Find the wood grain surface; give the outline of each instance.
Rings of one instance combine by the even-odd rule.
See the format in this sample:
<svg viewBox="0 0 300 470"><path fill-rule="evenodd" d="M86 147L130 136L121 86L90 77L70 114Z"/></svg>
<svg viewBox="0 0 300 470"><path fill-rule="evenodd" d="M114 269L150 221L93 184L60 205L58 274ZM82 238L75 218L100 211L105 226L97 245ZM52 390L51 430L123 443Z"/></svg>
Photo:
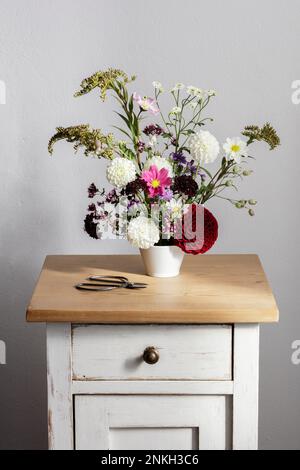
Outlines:
<svg viewBox="0 0 300 470"><path fill-rule="evenodd" d="M256 323L278 321L278 311L275 300L257 255L213 255L185 256L181 274L175 278L153 278L146 276L140 256L127 255L52 255L47 256L30 303L27 310L27 321L36 322L108 323L117 324L173 323L177 324ZM139 290L119 289L103 292L76 291L74 285L85 280L90 274L104 274L125 275L132 281L148 283L148 288Z"/></svg>

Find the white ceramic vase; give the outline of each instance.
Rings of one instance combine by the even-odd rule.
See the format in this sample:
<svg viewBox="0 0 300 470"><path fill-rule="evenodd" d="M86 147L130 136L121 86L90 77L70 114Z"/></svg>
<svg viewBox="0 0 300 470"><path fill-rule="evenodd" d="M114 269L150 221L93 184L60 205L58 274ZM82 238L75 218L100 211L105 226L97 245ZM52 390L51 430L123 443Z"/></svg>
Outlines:
<svg viewBox="0 0 300 470"><path fill-rule="evenodd" d="M144 264L147 275L154 277L174 277L179 275L182 263L184 256L184 252L179 248L175 246L154 246L147 249L140 249L140 251Z"/></svg>

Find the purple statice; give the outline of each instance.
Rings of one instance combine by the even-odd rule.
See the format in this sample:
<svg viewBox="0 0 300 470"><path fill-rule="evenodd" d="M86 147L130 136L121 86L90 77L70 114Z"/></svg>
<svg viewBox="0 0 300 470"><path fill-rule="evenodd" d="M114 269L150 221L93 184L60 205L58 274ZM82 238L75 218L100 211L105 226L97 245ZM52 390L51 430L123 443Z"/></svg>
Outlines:
<svg viewBox="0 0 300 470"><path fill-rule="evenodd" d="M161 197L162 200L166 201L170 201L173 197L173 191L170 189L166 189L164 192L164 193Z"/></svg>
<svg viewBox="0 0 300 470"><path fill-rule="evenodd" d="M91 212L96 212L96 205L93 203L88 206L88 211Z"/></svg>
<svg viewBox="0 0 300 470"><path fill-rule="evenodd" d="M185 164L186 164L186 158L183 154L182 152L173 152L171 155L172 159L178 164L182 166Z"/></svg>
<svg viewBox="0 0 300 470"><path fill-rule="evenodd" d="M147 145L143 142L139 140L137 144L137 148L138 152L142 153L144 150L146 146Z"/></svg>
<svg viewBox="0 0 300 470"><path fill-rule="evenodd" d="M93 198L99 191L99 190L95 185L93 182L88 188L88 196L89 198Z"/></svg>
<svg viewBox="0 0 300 470"><path fill-rule="evenodd" d="M200 171L199 173L201 180L201 182L205 182L207 176L206 173L204 173Z"/></svg>
<svg viewBox="0 0 300 470"><path fill-rule="evenodd" d="M177 137L172 136L174 137L171 137L171 145L175 146L176 147L178 142L176 138Z"/></svg>
<svg viewBox="0 0 300 470"><path fill-rule="evenodd" d="M194 160L190 160L192 161L186 163L187 172L191 173L191 175L192 175L196 174L197 170L197 166L194 164Z"/></svg>
<svg viewBox="0 0 300 470"><path fill-rule="evenodd" d="M107 203L116 204L119 202L119 197L115 189L112 189L107 195L105 200Z"/></svg>
<svg viewBox="0 0 300 470"><path fill-rule="evenodd" d="M159 125L155 124L150 124L144 128L143 133L148 136L160 135L165 132L164 131Z"/></svg>

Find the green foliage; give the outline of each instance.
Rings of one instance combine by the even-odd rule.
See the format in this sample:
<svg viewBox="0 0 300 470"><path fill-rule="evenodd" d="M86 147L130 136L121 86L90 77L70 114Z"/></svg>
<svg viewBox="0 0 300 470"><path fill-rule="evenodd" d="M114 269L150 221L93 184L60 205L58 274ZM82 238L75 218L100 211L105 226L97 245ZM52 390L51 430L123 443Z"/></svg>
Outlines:
<svg viewBox="0 0 300 470"><path fill-rule="evenodd" d="M84 153L87 157L91 154L98 157L103 157L109 159L113 157L115 143L114 142L113 134L104 135L100 129L93 129L88 125L78 125L65 128L63 127L57 127L56 132L51 138L48 144L48 151L52 156L54 144L61 140L66 140L66 141L74 144L73 146L76 152L80 147L84 147Z"/></svg>
<svg viewBox="0 0 300 470"><path fill-rule="evenodd" d="M136 158L136 156L134 152L129 148L127 146L125 142L120 141L118 145L119 149L119 151L123 157L128 158L126 159L135 160Z"/></svg>
<svg viewBox="0 0 300 470"><path fill-rule="evenodd" d="M263 127L259 128L259 127L254 125L246 126L242 134L248 138L248 145L255 141L255 140L260 141L265 141L269 146L271 150L275 149L280 143L280 139L275 129L271 125L270 123L266 123Z"/></svg>
<svg viewBox="0 0 300 470"><path fill-rule="evenodd" d="M133 75L130 79L126 73L119 69L114 69L110 68L105 71L99 71L95 73L81 82L81 89L75 93L75 97L81 96L88 93L94 89L98 87L101 91L100 98L104 101L106 97L106 92L110 89L114 89L117 82L121 82L125 84L136 79Z"/></svg>

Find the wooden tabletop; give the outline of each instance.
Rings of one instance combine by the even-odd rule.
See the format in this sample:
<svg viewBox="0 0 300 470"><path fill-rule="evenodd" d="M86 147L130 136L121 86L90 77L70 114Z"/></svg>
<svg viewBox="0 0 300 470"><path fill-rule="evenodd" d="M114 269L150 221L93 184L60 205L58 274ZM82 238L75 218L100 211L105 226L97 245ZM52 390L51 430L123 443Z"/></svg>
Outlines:
<svg viewBox="0 0 300 470"><path fill-rule="evenodd" d="M143 274L144 271L141 258L137 256L127 256L56 255L47 256L27 312L27 321L32 322L112 323L256 323L278 321L278 309L257 255L211 255L185 256L181 275L175 278L162 279L149 277ZM146 282L149 287L140 290L120 289L103 292L94 292L80 291L74 288L75 284L83 281L90 274L103 274L126 275L131 281Z"/></svg>
<svg viewBox="0 0 300 470"><path fill-rule="evenodd" d="M243 323L278 322L278 310L258 257L254 255L224 255L186 256L184 262L181 275L175 278L164 279L152 278L144 275L142 262L139 256L124 256L56 255L47 257L27 311L27 320L31 322L112 323ZM104 274L125 275L132 281L147 282L148 288L141 290L117 289L105 292L89 292L75 290L74 285L84 280L90 274Z"/></svg>

